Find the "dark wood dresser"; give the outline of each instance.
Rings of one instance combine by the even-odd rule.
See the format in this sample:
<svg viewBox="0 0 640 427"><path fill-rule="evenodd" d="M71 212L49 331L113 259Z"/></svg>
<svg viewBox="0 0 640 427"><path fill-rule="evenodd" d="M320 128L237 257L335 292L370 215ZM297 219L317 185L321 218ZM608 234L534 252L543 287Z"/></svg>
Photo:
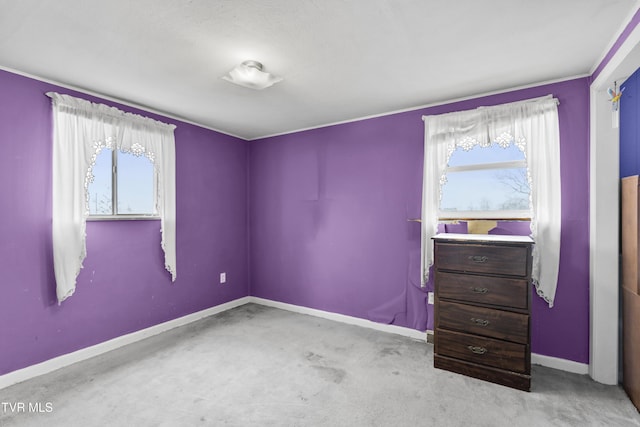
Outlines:
<svg viewBox="0 0 640 427"><path fill-rule="evenodd" d="M435 250L434 255L435 289L434 366L443 369L526 391L530 390L531 373L530 328L531 263L532 239L525 236L510 236L463 234L439 234L434 237Z"/></svg>

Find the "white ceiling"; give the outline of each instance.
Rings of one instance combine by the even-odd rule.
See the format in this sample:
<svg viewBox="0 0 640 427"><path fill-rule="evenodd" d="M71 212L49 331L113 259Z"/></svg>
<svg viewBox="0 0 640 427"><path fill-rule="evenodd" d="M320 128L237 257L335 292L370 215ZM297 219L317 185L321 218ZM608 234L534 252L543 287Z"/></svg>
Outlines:
<svg viewBox="0 0 640 427"><path fill-rule="evenodd" d="M247 139L277 134L531 84L590 74L638 4L635 0L209 0L0 0L0 66L167 114ZM261 92L233 85L220 78L244 59L262 61L266 70L283 77L284 81Z"/></svg>

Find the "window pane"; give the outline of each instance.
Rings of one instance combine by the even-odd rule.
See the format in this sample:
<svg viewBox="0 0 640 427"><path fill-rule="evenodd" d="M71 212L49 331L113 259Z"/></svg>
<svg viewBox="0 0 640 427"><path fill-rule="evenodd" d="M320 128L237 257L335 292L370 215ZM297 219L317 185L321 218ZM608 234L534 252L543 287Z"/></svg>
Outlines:
<svg viewBox="0 0 640 427"><path fill-rule="evenodd" d="M154 184L155 178L153 165L148 158L141 156L138 157L128 153L119 152L117 162L118 166L117 171L118 199L118 214L140 214L151 215L155 214L155 197Z"/></svg>
<svg viewBox="0 0 640 427"><path fill-rule="evenodd" d="M494 143L489 147L484 148L478 145L474 146L471 150L465 151L461 148L457 148L452 154L449 160L449 166L455 166L472 165L486 163L525 160L524 153L522 152L513 144L506 148L503 148Z"/></svg>
<svg viewBox="0 0 640 427"><path fill-rule="evenodd" d="M112 215L112 151L104 148L98 155L92 171L94 178L93 183L90 183L88 188L89 196L89 211L90 215Z"/></svg>
<svg viewBox="0 0 640 427"><path fill-rule="evenodd" d="M489 211L512 210L529 210L529 187L525 168L513 168L511 169L495 169L472 171L451 172L447 174L447 181L442 188L441 212L467 211Z"/></svg>

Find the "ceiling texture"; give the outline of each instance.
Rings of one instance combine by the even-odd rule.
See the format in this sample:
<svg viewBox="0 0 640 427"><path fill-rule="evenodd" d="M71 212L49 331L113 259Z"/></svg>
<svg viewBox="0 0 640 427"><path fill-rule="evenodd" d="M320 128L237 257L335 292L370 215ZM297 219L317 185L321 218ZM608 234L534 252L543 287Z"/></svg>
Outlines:
<svg viewBox="0 0 640 427"><path fill-rule="evenodd" d="M249 140L518 87L590 74L639 4L634 0L177 0L0 0L0 67L168 115ZM265 70L285 79L274 86L260 92L231 84L221 78L245 59L263 62Z"/></svg>

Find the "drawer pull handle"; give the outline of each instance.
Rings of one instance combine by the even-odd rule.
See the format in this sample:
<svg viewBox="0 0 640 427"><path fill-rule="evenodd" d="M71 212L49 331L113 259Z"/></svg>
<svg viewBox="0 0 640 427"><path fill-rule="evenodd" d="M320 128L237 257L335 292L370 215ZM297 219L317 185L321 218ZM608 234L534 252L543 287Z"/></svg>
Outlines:
<svg viewBox="0 0 640 427"><path fill-rule="evenodd" d="M475 354L483 355L484 354L487 352L487 349L483 347L469 345L468 348L469 350Z"/></svg>
<svg viewBox="0 0 640 427"><path fill-rule="evenodd" d="M488 289L486 288L472 287L470 288L472 292L480 294L486 294L488 291Z"/></svg>
<svg viewBox="0 0 640 427"><path fill-rule="evenodd" d="M471 322L478 326L480 326L485 327L489 325L490 321L489 320L474 318L470 318Z"/></svg>
<svg viewBox="0 0 640 427"><path fill-rule="evenodd" d="M486 256L481 256L475 255L477 256L469 256L468 259L475 263L479 263L478 264L487 262L488 261L488 257Z"/></svg>

